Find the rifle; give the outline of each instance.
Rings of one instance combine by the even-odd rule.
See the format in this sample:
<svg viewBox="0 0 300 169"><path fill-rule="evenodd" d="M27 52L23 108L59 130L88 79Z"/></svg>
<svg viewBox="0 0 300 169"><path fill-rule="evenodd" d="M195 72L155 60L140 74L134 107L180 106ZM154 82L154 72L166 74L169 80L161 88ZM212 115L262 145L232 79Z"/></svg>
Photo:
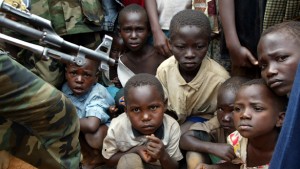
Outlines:
<svg viewBox="0 0 300 169"><path fill-rule="evenodd" d="M109 53L111 48L112 42L112 37L105 35L101 44L97 47L95 51L79 45L74 44L70 42L66 41L58 35L56 33L52 27L51 22L48 20L33 14L32 14L27 10L23 11L4 2L4 0L0 0L0 9L30 24L41 28L41 30L36 29L7 18L5 13L0 12L0 25L15 31L39 41L41 45L47 45L58 48L63 48L77 53L77 56L73 56L50 48L37 45L14 38L0 33L0 40L19 47L29 50L45 59L49 59L49 57L67 62L74 63L80 66L85 65L85 57L95 60L101 61L100 69L104 70L108 70L109 68L108 64L112 65L117 64L115 60L109 57Z"/></svg>

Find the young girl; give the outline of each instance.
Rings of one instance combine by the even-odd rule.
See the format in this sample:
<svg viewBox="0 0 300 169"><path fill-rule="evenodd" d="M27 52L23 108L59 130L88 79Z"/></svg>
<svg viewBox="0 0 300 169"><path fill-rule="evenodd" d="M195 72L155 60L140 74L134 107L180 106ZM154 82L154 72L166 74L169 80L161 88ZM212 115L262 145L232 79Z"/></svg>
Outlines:
<svg viewBox="0 0 300 169"><path fill-rule="evenodd" d="M249 169L260 168L265 169L269 168L269 164L279 135L280 129L283 123L287 102L287 97L282 97L278 96L267 86L263 80L259 79L254 79L242 85L236 96L233 115L234 125L237 130L228 136L227 140L234 148L236 158L232 160L232 164L228 163L212 166L202 166L202 168L238 168Z"/></svg>

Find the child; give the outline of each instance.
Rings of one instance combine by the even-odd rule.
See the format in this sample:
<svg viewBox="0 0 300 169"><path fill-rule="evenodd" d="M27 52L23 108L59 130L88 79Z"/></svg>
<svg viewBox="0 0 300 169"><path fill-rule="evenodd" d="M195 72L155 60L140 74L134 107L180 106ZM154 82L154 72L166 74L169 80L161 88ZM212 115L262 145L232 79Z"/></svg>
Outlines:
<svg viewBox="0 0 300 169"><path fill-rule="evenodd" d="M298 66L298 74L295 69L298 64L299 66L300 56L300 23L295 21L286 22L272 26L263 32L262 36L258 45L258 56L260 65L262 69L261 74L264 79L271 88L276 94L289 96L289 104L285 119L288 123L284 123L271 163L270 168L274 169L287 168L298 168L300 162L299 157L298 145L299 141L298 133L299 105L299 86L300 67ZM276 85L274 78L278 81ZM293 87L293 93L292 90L292 85Z"/></svg>
<svg viewBox="0 0 300 169"><path fill-rule="evenodd" d="M233 146L237 158L231 162L238 168L269 168L269 164L278 138L281 127L283 123L287 104L288 101L286 96L278 96L268 87L262 79L254 79L242 85L242 86L238 91L235 100L233 118L235 127L237 130L229 135L227 139L229 143Z"/></svg>
<svg viewBox="0 0 300 169"><path fill-rule="evenodd" d="M124 89L125 105L126 105L125 112L116 118L113 119L109 128L107 135L104 140L102 152L103 156L107 159L107 164L111 166L115 166L126 169L131 168L178 168L178 161L182 159L182 155L179 148L180 129L178 123L171 117L165 114L166 106L163 89L159 81L152 75L143 73L133 76L126 84Z"/></svg>
<svg viewBox="0 0 300 169"><path fill-rule="evenodd" d="M159 67L157 71L157 76L164 88L165 94L168 98L168 110L175 112L178 118L178 122L182 125L181 130L182 134L189 129L190 125L197 121L202 122L212 118L216 109L217 95L218 88L225 80L229 78L229 74L223 67L213 60L207 57L206 55L210 41L211 30L209 21L205 14L199 11L189 10L185 10L176 14L172 19L170 27L170 42L172 51L174 55L163 62Z"/></svg>
<svg viewBox="0 0 300 169"><path fill-rule="evenodd" d="M80 67L74 64L68 64L66 67L66 72L65 74L67 81L63 86L62 91L72 102L76 106L77 114L80 119L80 130L81 132L80 141L82 149L83 158L83 168L92 168L99 164L103 162L101 159L101 152L103 140L106 134L108 128L106 124L110 118L107 113L109 106L114 104L114 100L103 86L97 83L98 79L98 71L99 63L90 59L86 59L86 64ZM92 157L88 157L88 155L90 153ZM87 152L88 150L88 154L84 154Z"/></svg>
<svg viewBox="0 0 300 169"><path fill-rule="evenodd" d="M227 136L235 130L233 123L232 115L235 97L237 91L241 84L245 82L250 79L239 77L232 77L224 82L220 87L218 92L217 105L217 116L213 118L207 122L203 123L196 123L191 126L188 132L181 136L180 143L180 148L189 151L186 155L186 159L188 168L193 169L200 163L214 164L220 162L220 158L226 161L231 161L235 157L233 147L225 143ZM212 126L219 123L221 125Z"/></svg>
<svg viewBox="0 0 300 169"><path fill-rule="evenodd" d="M297 66L300 60L300 22L294 21L286 22L279 24L273 26L266 30L262 35L258 45L258 52L259 64L261 68L261 76L275 93L282 96L285 95L289 95L293 84Z"/></svg>
<svg viewBox="0 0 300 169"><path fill-rule="evenodd" d="M147 39L149 35L149 24L147 14L144 8L136 4L132 4L127 6L120 11L119 23L120 29L120 35L123 39L124 43L128 50L128 51L120 57L118 65L118 76L121 83L124 86L129 78L138 73L147 73L155 75L157 68L160 64L165 58L165 57L157 53L153 46L147 45Z"/></svg>

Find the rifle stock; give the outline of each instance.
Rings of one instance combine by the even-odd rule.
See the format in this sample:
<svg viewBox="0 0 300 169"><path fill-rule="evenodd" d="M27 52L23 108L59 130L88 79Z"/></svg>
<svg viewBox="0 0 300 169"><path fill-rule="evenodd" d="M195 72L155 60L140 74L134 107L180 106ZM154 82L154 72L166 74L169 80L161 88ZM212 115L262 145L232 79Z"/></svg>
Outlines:
<svg viewBox="0 0 300 169"><path fill-rule="evenodd" d="M31 25L38 26L41 30L36 29L26 25L17 22L7 18L5 13L0 12L0 24L5 27L37 40L39 40L42 45L47 45L58 48L63 48L77 53L77 56L73 56L48 48L36 45L26 42L14 38L14 40L10 39L9 36L5 36L4 37L2 33L0 40L5 41L8 43L30 50L35 53L40 54L43 49L42 55L47 58L47 57L51 57L57 59L65 60L70 62L74 62L79 65L83 65L85 62L84 58L87 57L96 60L101 61L101 69L108 69L107 63L111 65L117 64L115 60L111 58L109 58L109 54L112 42L112 38L106 35L103 40L103 41L95 51L79 45L66 41L62 38L56 34L51 25L50 21L36 15L32 14L28 11L23 11L10 5L6 3L2 0L0 0L0 9L17 17L31 24ZM60 54L62 56L56 56ZM71 56L74 59L70 59ZM100 49L104 48L104 50ZM33 48L38 47L35 49Z"/></svg>

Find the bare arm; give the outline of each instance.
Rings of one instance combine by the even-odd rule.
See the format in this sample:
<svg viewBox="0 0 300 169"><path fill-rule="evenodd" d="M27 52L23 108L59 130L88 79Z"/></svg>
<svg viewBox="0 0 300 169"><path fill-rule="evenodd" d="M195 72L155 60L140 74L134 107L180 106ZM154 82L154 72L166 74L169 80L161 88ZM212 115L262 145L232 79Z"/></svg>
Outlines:
<svg viewBox="0 0 300 169"><path fill-rule="evenodd" d="M99 118L95 117L94 117L90 116L92 117L81 118L80 121L80 131L84 133L95 133L98 129L100 125L101 121Z"/></svg>
<svg viewBox="0 0 300 169"><path fill-rule="evenodd" d="M145 0L145 7L149 18L150 26L151 24L151 29L153 36L153 42L154 46L159 53L167 57L171 56L172 54L170 48L169 40L168 39L163 32L159 23L158 16L157 5L156 0Z"/></svg>
<svg viewBox="0 0 300 169"><path fill-rule="evenodd" d="M221 158L226 161L230 161L234 159L235 158L235 154L232 146L228 144L222 143L215 143L204 141L201 140L195 137L194 136L193 131L189 131L187 132L181 136L180 143L180 148L189 151L200 152L212 154L217 156Z"/></svg>
<svg viewBox="0 0 300 169"><path fill-rule="evenodd" d="M225 36L225 41L231 57L232 65L235 67L250 67L254 65L258 65L258 62L248 49L242 46L241 46L237 33L236 29L234 0L221 0L219 2L220 16Z"/></svg>

